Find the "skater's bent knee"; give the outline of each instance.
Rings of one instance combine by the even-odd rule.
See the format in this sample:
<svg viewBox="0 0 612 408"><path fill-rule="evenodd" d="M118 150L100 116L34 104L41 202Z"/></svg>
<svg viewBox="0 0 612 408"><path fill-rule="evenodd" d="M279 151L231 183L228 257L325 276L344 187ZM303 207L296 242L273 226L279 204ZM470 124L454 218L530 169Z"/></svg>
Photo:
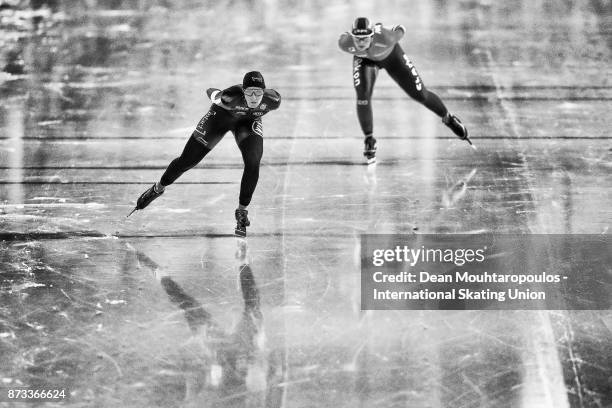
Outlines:
<svg viewBox="0 0 612 408"><path fill-rule="evenodd" d="M259 168L261 159L261 155L254 153L250 154L248 154L244 156L244 161L245 167L253 168L254 167Z"/></svg>
<svg viewBox="0 0 612 408"><path fill-rule="evenodd" d="M245 160L244 165L245 169L249 171L259 171L260 165L260 160L256 160L252 159L254 160Z"/></svg>

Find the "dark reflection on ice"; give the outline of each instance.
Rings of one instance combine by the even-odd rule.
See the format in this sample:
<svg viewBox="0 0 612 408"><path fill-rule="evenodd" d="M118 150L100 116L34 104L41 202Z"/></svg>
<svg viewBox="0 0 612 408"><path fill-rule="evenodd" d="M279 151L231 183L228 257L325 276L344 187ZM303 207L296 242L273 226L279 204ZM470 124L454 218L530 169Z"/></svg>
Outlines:
<svg viewBox="0 0 612 408"><path fill-rule="evenodd" d="M156 263L142 252L137 252L139 261L154 271L170 301L182 310L193 337L187 341L188 353L195 356L184 369L185 373L185 404L194 404L206 402L207 406L252 406L271 407L280 406L284 389L281 363L278 359L278 353L271 353L266 348L259 290L248 257L248 247L245 239L237 239L237 277L244 304L241 314L231 331L226 331L205 308L198 300L189 294L169 276L163 276Z"/></svg>

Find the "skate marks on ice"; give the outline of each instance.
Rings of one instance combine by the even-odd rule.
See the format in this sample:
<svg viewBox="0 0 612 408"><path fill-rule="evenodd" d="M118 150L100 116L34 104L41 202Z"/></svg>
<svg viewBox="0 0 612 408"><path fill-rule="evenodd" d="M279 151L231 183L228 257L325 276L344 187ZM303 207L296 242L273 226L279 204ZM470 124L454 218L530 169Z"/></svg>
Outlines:
<svg viewBox="0 0 612 408"><path fill-rule="evenodd" d="M610 380L610 372L612 372L612 345L609 340L612 336L612 313L608 311L571 311L566 313L553 313L551 317L552 327L556 337L560 360L563 367L563 375L568 395L570 407L612 407L612 384Z"/></svg>
<svg viewBox="0 0 612 408"><path fill-rule="evenodd" d="M476 167L470 171L470 173L463 178L458 181L452 186L448 189L442 192L442 203L445 208L449 208L451 207L464 196L467 191L468 184L477 172Z"/></svg>
<svg viewBox="0 0 612 408"><path fill-rule="evenodd" d="M2 243L2 270L0 340L7 353L2 353L3 385L42 387L65 387L71 390L71 403L95 402L108 405L151 406L173 406L178 402L200 404L204 401L215 401L214 406L242 406L247 402L260 406L279 406L282 399L283 367L282 349L267 351L257 281L244 248L239 247L231 268L243 306L219 313L219 288L213 285L202 293L191 294L178 283L181 279L124 240L84 240L68 242L58 240L20 243ZM206 298L212 293L214 298L201 302L196 299ZM161 301L160 292L166 294L167 301Z"/></svg>

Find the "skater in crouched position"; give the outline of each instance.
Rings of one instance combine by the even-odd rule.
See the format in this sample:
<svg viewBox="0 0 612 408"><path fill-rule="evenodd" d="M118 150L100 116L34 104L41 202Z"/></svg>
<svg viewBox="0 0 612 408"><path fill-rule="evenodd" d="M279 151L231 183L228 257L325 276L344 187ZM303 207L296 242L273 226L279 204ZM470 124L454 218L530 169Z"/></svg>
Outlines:
<svg viewBox="0 0 612 408"><path fill-rule="evenodd" d="M353 55L353 80L357 98L357 114L361 128L365 137L364 155L369 163L375 162L376 140L373 135L373 116L371 104L371 98L375 81L380 68L385 69L394 81L411 97L422 104L441 118L443 123L451 129L460 139L469 141L467 129L456 116L450 114L445 105L437 95L426 88L422 81L413 64L404 53L398 42L405 35L405 28L401 25L386 27L379 23L372 25L366 17L359 17L354 21L351 32L344 32L339 39L339 45L340 49Z"/></svg>
<svg viewBox="0 0 612 408"><path fill-rule="evenodd" d="M260 162L263 152L263 139L262 116L280 106L281 98L278 92L272 89L266 89L264 79L260 72L254 71L245 74L242 84L235 85L223 90L208 88L207 94L213 103L210 109L201 119L187 142L181 155L172 161L158 182L151 187L138 198L135 210L143 209L164 192L165 187L171 184L185 172L195 166L209 153L229 130L233 133L244 162L244 168L240 188L239 205L235 212L237 224L235 232L237 236L246 236L246 227L250 225L247 208L250 203L258 181Z"/></svg>

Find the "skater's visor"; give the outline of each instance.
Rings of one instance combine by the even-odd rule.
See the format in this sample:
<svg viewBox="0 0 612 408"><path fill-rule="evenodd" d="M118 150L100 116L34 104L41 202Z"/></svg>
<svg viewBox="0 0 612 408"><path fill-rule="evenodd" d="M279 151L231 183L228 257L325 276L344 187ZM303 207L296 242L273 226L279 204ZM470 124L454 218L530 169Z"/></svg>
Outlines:
<svg viewBox="0 0 612 408"><path fill-rule="evenodd" d="M244 89L244 92L245 96L252 97L262 97L264 94L264 90L260 88L254 87L251 87Z"/></svg>
<svg viewBox="0 0 612 408"><path fill-rule="evenodd" d="M369 38L373 37L374 33L375 32L371 31L368 33L351 33L352 36L357 39L362 39Z"/></svg>

